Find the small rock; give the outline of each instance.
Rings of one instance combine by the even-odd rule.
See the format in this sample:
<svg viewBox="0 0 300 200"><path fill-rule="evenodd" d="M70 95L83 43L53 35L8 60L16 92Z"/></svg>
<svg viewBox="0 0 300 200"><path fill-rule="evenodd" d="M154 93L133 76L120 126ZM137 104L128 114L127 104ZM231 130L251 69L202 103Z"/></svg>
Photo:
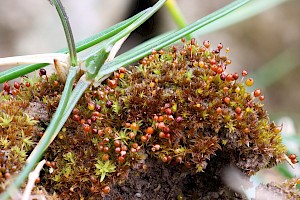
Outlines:
<svg viewBox="0 0 300 200"><path fill-rule="evenodd" d="M142 196L142 194L141 193L137 193L134 195L138 198L141 198Z"/></svg>

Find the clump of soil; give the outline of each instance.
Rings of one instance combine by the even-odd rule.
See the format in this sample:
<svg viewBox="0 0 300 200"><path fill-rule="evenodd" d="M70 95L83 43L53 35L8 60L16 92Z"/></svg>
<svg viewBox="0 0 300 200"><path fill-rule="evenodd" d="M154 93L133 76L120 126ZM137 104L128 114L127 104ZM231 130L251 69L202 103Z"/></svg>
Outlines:
<svg viewBox="0 0 300 200"><path fill-rule="evenodd" d="M167 165L152 158L148 158L145 163L146 169L139 169L131 170L128 175L128 179L122 183L113 185L109 196L104 197L105 200L113 200L117 199L128 200L146 200L153 199L158 200L189 199L193 200L200 199L206 200L215 199L246 199L244 195L239 194L231 190L228 186L224 185L221 178L222 174L220 170L212 166L208 165L207 170L203 173L191 173L187 168L180 166L173 166ZM211 160L212 164L218 162L216 158Z"/></svg>
<svg viewBox="0 0 300 200"><path fill-rule="evenodd" d="M248 177L261 169L274 166L285 159L286 150L280 134L281 128L269 120L268 115L262 104L264 97L260 89L248 92L246 88L253 85L253 79L247 77L247 72L230 74L225 71L231 64L227 48L225 54L221 53L224 45L220 44L213 50L209 41L204 41L202 46L193 39L179 47L170 47L165 50L153 51L151 55L142 59L137 66L122 68L115 72L98 87L91 85L80 98L67 121L45 153L46 165L41 175L41 184L50 194L57 195L61 199L137 199L243 199L241 195L235 193L222 183L222 170L228 165L236 167ZM25 79L12 90L6 82L2 95L3 101L10 102L20 98L36 114L26 111L38 121L39 130L46 127L49 122L48 116L52 116L58 105L64 85L54 73L49 77L44 70L37 79ZM9 116L2 116L2 126L6 126ZM33 138L40 138L44 133L33 133Z"/></svg>

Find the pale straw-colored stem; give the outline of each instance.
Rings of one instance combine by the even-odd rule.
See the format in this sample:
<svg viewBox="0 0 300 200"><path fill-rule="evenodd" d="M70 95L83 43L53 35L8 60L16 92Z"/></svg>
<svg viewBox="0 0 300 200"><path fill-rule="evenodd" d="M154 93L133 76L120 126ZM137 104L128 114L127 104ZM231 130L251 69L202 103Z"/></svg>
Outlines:
<svg viewBox="0 0 300 200"><path fill-rule="evenodd" d="M31 192L35 184L35 180L39 177L40 171L42 170L43 166L46 162L47 161L43 160L39 162L34 171L31 172L28 177L28 182L26 186L25 190L22 197L22 200L26 200L30 199Z"/></svg>
<svg viewBox="0 0 300 200"><path fill-rule="evenodd" d="M68 54L58 53L49 53L47 54L38 54L32 55L18 56L10 57L0 58L0 66L11 66L27 64L32 64L43 63L54 64L54 59L59 60L59 61L67 64L68 66L69 60L69 56Z"/></svg>

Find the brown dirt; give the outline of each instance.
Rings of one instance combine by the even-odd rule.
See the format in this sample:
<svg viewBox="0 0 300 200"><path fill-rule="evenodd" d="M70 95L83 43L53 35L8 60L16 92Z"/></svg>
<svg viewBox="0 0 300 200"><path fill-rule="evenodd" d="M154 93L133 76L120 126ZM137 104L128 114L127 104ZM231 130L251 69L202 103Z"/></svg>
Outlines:
<svg viewBox="0 0 300 200"><path fill-rule="evenodd" d="M109 196L104 197L105 200L147 200L151 199L160 200L169 200L178 199L187 200L200 199L204 200L217 199L244 199L246 198L234 192L222 183L219 171L212 167L208 166L204 173L199 173L191 174L185 167L166 165L153 158L147 158L146 163L147 169L142 171L140 170L133 170L129 172L128 178L124 183L113 186Z"/></svg>

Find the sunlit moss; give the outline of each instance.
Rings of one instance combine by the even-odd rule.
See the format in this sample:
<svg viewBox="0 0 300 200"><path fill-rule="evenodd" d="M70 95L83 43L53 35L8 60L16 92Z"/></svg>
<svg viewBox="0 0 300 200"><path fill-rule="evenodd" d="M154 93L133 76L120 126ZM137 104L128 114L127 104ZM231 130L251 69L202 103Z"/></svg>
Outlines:
<svg viewBox="0 0 300 200"><path fill-rule="evenodd" d="M250 175L264 168L273 166L284 159L286 151L277 126L269 120L267 113L264 109L258 94L254 95L245 88L244 79L247 73L227 73L226 69L231 63L227 54L221 54L222 46L218 45L216 49L212 49L206 40L201 46L193 40L180 47L170 47L164 50L156 51L144 58L135 66L120 69L112 75L98 87L91 86L79 101L65 125L65 129L58 134L58 138L53 142L47 151L45 157L49 162L41 182L48 190L57 192L62 198L92 197L100 194L104 195L102 189L111 184L125 179L130 169L143 165L145 159L149 156L156 157L158 162L179 166L192 172L204 173L211 159L220 157L220 163L213 167L220 168L225 165L231 164L236 166L246 174ZM24 87L13 98L23 97L38 104L49 116L53 114L58 104L63 85L57 79L54 74L47 78L42 77L38 80L30 83L30 87ZM108 176L98 168L107 163L110 170ZM40 117L39 121L43 126L47 126L49 119Z"/></svg>

